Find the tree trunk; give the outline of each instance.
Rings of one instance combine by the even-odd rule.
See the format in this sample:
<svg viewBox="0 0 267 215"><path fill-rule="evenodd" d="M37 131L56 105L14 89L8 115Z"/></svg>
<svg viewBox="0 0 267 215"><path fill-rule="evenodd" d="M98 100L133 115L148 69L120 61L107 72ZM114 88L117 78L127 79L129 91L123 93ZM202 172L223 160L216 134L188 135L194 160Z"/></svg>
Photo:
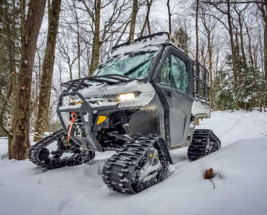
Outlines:
<svg viewBox="0 0 267 215"><path fill-rule="evenodd" d="M29 136L30 128L30 120L31 106L30 102L31 94L32 70L33 72L34 59L38 36L41 25L45 7L46 1L44 0L31 0L28 5L28 12L22 37L22 49L21 56L20 69L18 75L18 81L17 86L15 110L14 123L14 128L13 139L11 145L12 149L12 153L10 156L18 160L27 159L27 152L30 146Z"/></svg>
<svg viewBox="0 0 267 215"><path fill-rule="evenodd" d="M261 12L262 17L264 22L264 49L263 47L264 53L264 75L266 83L267 81L267 4L266 0L262 0L261 3L257 3L258 7ZM266 111L267 103L267 95L265 98L265 104L264 111ZM265 92L267 91L267 87L265 85Z"/></svg>
<svg viewBox="0 0 267 215"><path fill-rule="evenodd" d="M153 0L148 0L146 1L147 3L147 11L145 21L141 31L141 35L143 35L146 25L147 25L148 29L148 35L151 35L150 23L149 19L150 9L153 2Z"/></svg>
<svg viewBox="0 0 267 215"><path fill-rule="evenodd" d="M265 83L267 83L267 14L265 14L264 25L264 63L265 79ZM266 95L265 102L265 109L267 106L267 97ZM265 92L267 91L267 87L265 84ZM266 9L267 11L267 8Z"/></svg>
<svg viewBox="0 0 267 215"><path fill-rule="evenodd" d="M263 5L263 2L262 4L261 11L264 22L264 67L265 75L265 79L267 82L267 3L265 0Z"/></svg>
<svg viewBox="0 0 267 215"><path fill-rule="evenodd" d="M138 0L133 0L132 16L131 21L130 27L129 40L132 42L134 40L135 28L136 22L136 18L138 11Z"/></svg>
<svg viewBox="0 0 267 215"><path fill-rule="evenodd" d="M245 22L246 27L246 31L248 38L248 45L249 57L251 66L254 67L254 61L252 53L252 51L251 38L248 27L247 26Z"/></svg>
<svg viewBox="0 0 267 215"><path fill-rule="evenodd" d="M0 112L0 129L8 138L8 150L10 150L10 145L12 138L12 129L7 128L4 122L4 116L9 109L10 113L10 121L12 126L13 101L16 79L16 64L15 60L16 58L16 54L18 50L15 45L17 36L17 31L16 27L17 23L17 16L14 11L18 9L16 7L15 0L10 1L4 0L2 3L0 19L2 24L0 40L1 53L0 58L0 80L6 79L6 85L5 96L1 94L1 100L2 102ZM10 104L10 108L7 106Z"/></svg>
<svg viewBox="0 0 267 215"><path fill-rule="evenodd" d="M12 133L13 135L15 128L15 120L16 108L17 90L17 79L16 68L14 68L14 74L12 77L12 81L13 91L11 97L11 123L10 121L11 126L10 133ZM24 34L25 22L25 10L26 4L25 0L20 0L19 9L20 7L20 41L22 45L23 43L22 35ZM14 157L15 151L14 153L14 148L12 145L13 137L12 135L12 139L10 138L8 142L8 145L9 159L13 159ZM20 51L19 54L21 54L22 50L22 46L19 51ZM13 8L15 4L15 0L13 0ZM16 26L14 24L13 29L14 30L15 30ZM15 37L18 35L14 35L13 40L15 40Z"/></svg>
<svg viewBox="0 0 267 215"><path fill-rule="evenodd" d="M242 54L243 63L246 65L247 65L246 58L245 50L244 45L243 29L243 25L242 23L241 16L240 14L238 15L239 17L240 33L240 43Z"/></svg>
<svg viewBox="0 0 267 215"><path fill-rule="evenodd" d="M49 18L48 31L46 47L45 54L42 67L42 74L40 88L38 111L37 119L35 129L35 133L34 140L37 141L41 139L45 131L49 131L50 124L49 120L49 116L50 98L52 82L55 53L56 40L58 29L59 16L60 12L61 0L53 0L51 7L49 10Z"/></svg>
<svg viewBox="0 0 267 215"><path fill-rule="evenodd" d="M264 29L264 64L265 78L267 81L267 17L265 22Z"/></svg>
<svg viewBox="0 0 267 215"><path fill-rule="evenodd" d="M172 32L172 22L171 17L172 15L170 9L170 0L167 0L168 15L168 19L169 29L169 33L171 36Z"/></svg>
<svg viewBox="0 0 267 215"><path fill-rule="evenodd" d="M209 31L207 36L208 42L208 53L209 69L209 74L210 90L210 96L209 94L210 100L210 107L213 108L213 83L212 85L213 76L212 71L213 73L212 55L212 51L211 38L211 34Z"/></svg>
<svg viewBox="0 0 267 215"><path fill-rule="evenodd" d="M198 32L199 34L198 22L198 18L199 14L198 16L199 10L199 0L196 0L196 61L199 61L199 37Z"/></svg>
<svg viewBox="0 0 267 215"><path fill-rule="evenodd" d="M237 84L238 78L237 74L236 55L236 51L234 41L233 31L232 24L231 18L232 19L231 15L230 4L230 0L227 0L227 13L228 25L228 29L230 40L231 49L232 55L233 73L234 79L234 93L235 99L236 99L237 93ZM235 104L235 108L238 109L239 109L238 102L236 101Z"/></svg>
<svg viewBox="0 0 267 215"><path fill-rule="evenodd" d="M242 60L245 65L246 66L247 66L246 57L244 45L243 32L243 22L244 20L242 18L242 11L246 9L243 9L239 11L236 6L237 5L234 5L234 9L238 16L239 31L240 41L240 46L242 54Z"/></svg>
<svg viewBox="0 0 267 215"><path fill-rule="evenodd" d="M99 59L101 45L100 40L100 20L101 4L101 0L95 0L95 21L94 23L95 29L94 33L93 46L91 58L91 62L89 70L89 76L92 76L93 73L96 69L98 67Z"/></svg>
<svg viewBox="0 0 267 215"><path fill-rule="evenodd" d="M77 43L78 59L78 78L81 78L81 51L80 36L80 32L79 27L77 22Z"/></svg>
<svg viewBox="0 0 267 215"><path fill-rule="evenodd" d="M241 74L242 72L242 61L241 61L239 53L240 53L240 47L238 34L238 30L236 28L235 37L235 48L236 64L236 71L238 75L237 78L238 78L237 80L239 81L239 76L243 74ZM241 102L243 101L236 101L236 109L243 108ZM239 87L239 90L238 87L240 85L235 86L237 87L237 94L241 94L239 93L244 90L245 89L243 89ZM245 70L246 74L247 77L247 70Z"/></svg>

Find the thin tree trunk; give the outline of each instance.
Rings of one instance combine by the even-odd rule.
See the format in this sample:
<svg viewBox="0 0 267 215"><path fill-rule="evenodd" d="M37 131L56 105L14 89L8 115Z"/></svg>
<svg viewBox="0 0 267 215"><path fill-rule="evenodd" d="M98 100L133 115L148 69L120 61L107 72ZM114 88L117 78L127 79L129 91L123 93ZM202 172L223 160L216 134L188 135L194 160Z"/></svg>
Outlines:
<svg viewBox="0 0 267 215"><path fill-rule="evenodd" d="M265 83L267 83L267 14L265 14L264 25L264 63L265 79ZM265 109L267 106L267 95L265 98ZM265 84L265 92L267 91L267 87ZM266 9L267 11L267 8ZM266 112L266 109L265 110Z"/></svg>
<svg viewBox="0 0 267 215"><path fill-rule="evenodd" d="M129 40L132 42L134 39L135 30L136 22L136 18L138 11L138 0L133 0L132 16L131 21L130 27Z"/></svg>
<svg viewBox="0 0 267 215"><path fill-rule="evenodd" d="M249 44L248 43L249 51L248 49L249 53L250 62L251 66L255 67L254 66L254 61L252 53L252 52L251 37L249 31L249 30L246 24L245 23L246 27L246 31L248 36L248 40Z"/></svg>
<svg viewBox="0 0 267 215"><path fill-rule="evenodd" d="M264 64L265 78L266 82L267 80L267 2L263 0L264 4L263 2L261 6L259 6L260 11L261 11L264 22Z"/></svg>
<svg viewBox="0 0 267 215"><path fill-rule="evenodd" d="M236 28L235 37L235 48L236 64L236 72L237 70L238 74L241 74L242 72L241 62L242 62L240 59L240 54L239 56L240 50L238 32ZM236 109L239 109L241 105L239 101L237 101L236 104L238 108ZM244 90L239 88L239 91L237 93L240 94L239 92L240 92L241 89L241 91ZM247 69L246 71L246 77L247 75Z"/></svg>
<svg viewBox="0 0 267 215"><path fill-rule="evenodd" d="M208 32L208 52L209 68L209 74L210 90L210 107L213 108L213 86L212 82L213 78L213 71L212 56L212 52L211 37L210 32Z"/></svg>
<svg viewBox="0 0 267 215"><path fill-rule="evenodd" d="M199 14L198 16L199 10L199 0L196 0L196 61L199 61L199 36L198 32L199 34L198 22L198 18Z"/></svg>
<svg viewBox="0 0 267 215"><path fill-rule="evenodd" d="M31 106L30 102L31 96L31 90L32 74L34 62L34 58L39 32L41 25L45 7L46 1L42 0L37 1L35 0L31 0L28 5L28 12L22 37L22 53L20 65L20 69L18 75L18 79L16 97L16 103L14 121L14 128L13 139L11 145L13 150L10 156L18 160L27 159L27 152L30 146L29 136L30 128L30 120Z"/></svg>
<svg viewBox="0 0 267 215"><path fill-rule="evenodd" d="M77 32L77 44L78 58L78 78L81 78L81 52L80 37L80 32L78 24L77 25L77 29L78 27Z"/></svg>
<svg viewBox="0 0 267 215"><path fill-rule="evenodd" d="M89 70L89 76L92 76L93 73L96 69L98 67L100 50L101 46L100 37L100 20L101 4L101 0L95 0L95 21L94 23L95 27L93 43L93 46L91 58L91 62Z"/></svg>
<svg viewBox="0 0 267 215"><path fill-rule="evenodd" d="M249 42L248 44L250 63L253 68L253 73L254 82L257 94L258 103L259 109L260 107L260 113L262 110L262 100L260 95L259 88L257 84L255 75L255 71L254 69L257 67L254 67L254 61L252 53L251 37L250 35L248 27L245 22L247 37L248 35L248 42Z"/></svg>
<svg viewBox="0 0 267 215"><path fill-rule="evenodd" d="M234 9L235 11L238 15L238 21L240 33L239 36L240 34L240 46L242 54L242 59L244 64L247 65L246 58L245 50L244 46L243 31L242 13L243 10L239 11L237 9L235 5Z"/></svg>
<svg viewBox="0 0 267 215"><path fill-rule="evenodd" d="M72 68L72 64L68 63L69 70L70 74L70 80L73 80Z"/></svg>
<svg viewBox="0 0 267 215"><path fill-rule="evenodd" d="M141 31L141 35L143 35L146 25L148 28L148 35L151 35L150 23L149 19L150 9L153 2L153 0L148 0L146 1L147 3L147 11L145 21Z"/></svg>
<svg viewBox="0 0 267 215"><path fill-rule="evenodd" d="M52 81L54 64L56 40L57 35L58 31L59 16L60 12L61 0L53 0L51 6L49 9L49 18L48 31L46 47L44 58L42 66L42 74L40 88L38 111L37 119L35 129L35 133L34 140L37 141L41 139L45 131L49 131L50 125L49 109L50 105L50 100Z"/></svg>
<svg viewBox="0 0 267 215"><path fill-rule="evenodd" d="M236 99L237 93L237 83L238 79L237 72L237 68L236 61L237 63L235 44L234 45L233 31L231 18L230 1L231 0L227 0L227 15L228 25L228 29L230 40L231 49L232 55L233 71L234 81L234 93L235 99ZM235 104L235 108L238 109L239 109L238 102L236 101Z"/></svg>
<svg viewBox="0 0 267 215"><path fill-rule="evenodd" d="M121 39L125 33L125 32L127 28L130 23L130 21L128 21L125 25L125 26L121 33L114 46L114 47L118 45L121 40Z"/></svg>
<svg viewBox="0 0 267 215"><path fill-rule="evenodd" d="M168 15L168 19L169 29L169 33L171 36L172 32L172 22L171 17L172 15L170 9L170 0L167 0Z"/></svg>
<svg viewBox="0 0 267 215"><path fill-rule="evenodd" d="M266 0L262 0L261 3L257 3L258 7L261 12L264 23L264 49L263 47L264 53L264 75L266 83L267 81L267 4ZM266 111L267 103L267 95L265 98L265 104L264 111ZM265 85L265 91L267 91L267 87Z"/></svg>
<svg viewBox="0 0 267 215"><path fill-rule="evenodd" d="M267 80L267 13L264 20L264 65L265 77L266 82Z"/></svg>
<svg viewBox="0 0 267 215"><path fill-rule="evenodd" d="M242 54L242 58L245 65L247 65L246 58L245 50L244 45L243 30L243 26L242 21L239 15L240 34L240 43Z"/></svg>

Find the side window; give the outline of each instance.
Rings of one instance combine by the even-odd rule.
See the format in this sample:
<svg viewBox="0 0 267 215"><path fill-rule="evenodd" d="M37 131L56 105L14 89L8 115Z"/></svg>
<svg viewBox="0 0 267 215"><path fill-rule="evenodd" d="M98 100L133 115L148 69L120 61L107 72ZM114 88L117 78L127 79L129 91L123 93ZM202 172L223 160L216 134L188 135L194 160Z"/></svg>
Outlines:
<svg viewBox="0 0 267 215"><path fill-rule="evenodd" d="M165 84L170 85L170 78L171 64L170 57L169 55L166 59L164 64L162 68L161 69L159 76L159 81L161 84Z"/></svg>
<svg viewBox="0 0 267 215"><path fill-rule="evenodd" d="M172 88L180 92L185 93L187 92L188 79L187 75L186 64L184 61L173 55L171 55L171 63L172 67L171 72L171 84Z"/></svg>

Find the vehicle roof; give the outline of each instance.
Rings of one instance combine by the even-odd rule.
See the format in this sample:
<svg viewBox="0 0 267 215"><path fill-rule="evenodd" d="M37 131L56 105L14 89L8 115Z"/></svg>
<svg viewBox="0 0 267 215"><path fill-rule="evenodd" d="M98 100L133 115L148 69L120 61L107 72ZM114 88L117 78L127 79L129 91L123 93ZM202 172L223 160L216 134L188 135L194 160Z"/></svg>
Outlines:
<svg viewBox="0 0 267 215"><path fill-rule="evenodd" d="M168 46L168 45L172 46L181 51L184 52L179 46L178 42L177 42L171 38L171 40L168 32L160 32L158 33L147 36L138 38L132 42L127 42L114 47L113 49L113 53L107 58L110 59L114 57L121 56L127 54L134 53L147 52L151 52L160 50L163 45Z"/></svg>

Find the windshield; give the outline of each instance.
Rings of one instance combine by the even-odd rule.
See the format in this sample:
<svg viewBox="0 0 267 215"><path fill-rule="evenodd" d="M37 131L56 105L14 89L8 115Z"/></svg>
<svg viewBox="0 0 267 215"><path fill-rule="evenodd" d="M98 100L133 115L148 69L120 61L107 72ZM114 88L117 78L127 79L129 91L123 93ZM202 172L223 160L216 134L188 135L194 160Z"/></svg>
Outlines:
<svg viewBox="0 0 267 215"><path fill-rule="evenodd" d="M121 58L113 58L102 64L98 67L98 70L96 76L114 74L127 76L133 78L141 79L147 76L148 70L151 64L152 59L155 54L155 52L148 52L150 53L145 53L129 54L125 55Z"/></svg>

